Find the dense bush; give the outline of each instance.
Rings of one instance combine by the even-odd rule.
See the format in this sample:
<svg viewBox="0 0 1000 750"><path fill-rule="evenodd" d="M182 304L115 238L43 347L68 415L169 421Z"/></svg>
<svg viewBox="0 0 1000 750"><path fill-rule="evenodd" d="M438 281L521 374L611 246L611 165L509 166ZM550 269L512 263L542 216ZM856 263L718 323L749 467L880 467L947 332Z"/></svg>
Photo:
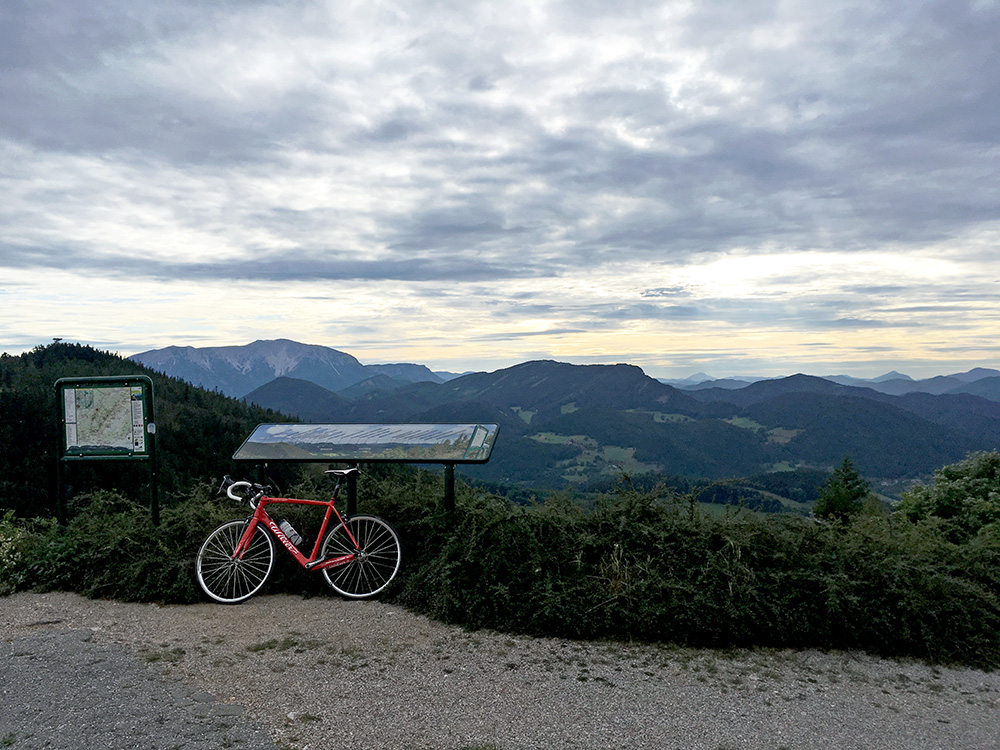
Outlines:
<svg viewBox="0 0 1000 750"><path fill-rule="evenodd" d="M946 521L953 536L963 538L987 530L1000 528L1000 452L973 452L962 461L939 469L930 485L917 484L905 493L899 505L899 512L914 521L936 518Z"/></svg>
<svg viewBox="0 0 1000 750"><path fill-rule="evenodd" d="M777 646L863 649L884 655L914 655L937 661L962 661L983 666L1000 666L1000 537L984 535L967 544L955 544L935 521L916 524L883 515L862 515L849 523L822 523L799 517L773 517L745 514L705 518L678 499L625 492L588 514L564 504L516 508L484 496L459 504L453 526L441 528L431 545L426 524L420 529L422 557L409 571L397 596L404 603L440 619L458 624L540 635L624 638L708 646Z"/></svg>
<svg viewBox="0 0 1000 750"><path fill-rule="evenodd" d="M113 492L99 491L76 498L69 523L62 527L53 518L16 521L10 511L0 521L0 594L19 589L75 591L90 597L137 601L189 602L201 600L194 578L193 563L198 547L211 528L234 515L234 509L211 500L214 489L199 485L185 498L162 510L160 526L153 527L148 508Z"/></svg>
<svg viewBox="0 0 1000 750"><path fill-rule="evenodd" d="M549 636L630 639L703 646L770 646L862 649L882 655L907 655L992 668L1000 666L1000 536L993 527L957 540L948 522L935 517L911 519L902 514L860 514L845 521L823 522L797 516L769 516L737 512L718 517L703 515L691 499L663 491L640 492L624 486L587 511L566 499L528 507L461 486L454 515L442 511L443 478L428 472L368 473L360 484L359 506L388 518L401 534L404 558L400 576L388 594L397 601L443 621L470 627ZM216 524L247 511L212 499L210 487L197 487L184 500L163 509L161 526L151 527L146 509L112 493L94 493L64 529L49 521L16 521L10 513L0 521L0 586L10 589L71 589L90 596L182 602L202 599L192 576L193 559L199 543ZM309 595L323 591L321 580L288 563L270 589ZM324 489L310 478L288 494L319 496Z"/></svg>

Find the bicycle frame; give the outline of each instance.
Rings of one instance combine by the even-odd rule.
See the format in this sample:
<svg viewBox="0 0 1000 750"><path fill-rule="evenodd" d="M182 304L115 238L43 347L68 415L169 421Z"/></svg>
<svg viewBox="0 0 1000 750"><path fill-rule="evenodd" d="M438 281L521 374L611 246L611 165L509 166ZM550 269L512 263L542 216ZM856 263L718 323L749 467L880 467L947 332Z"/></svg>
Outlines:
<svg viewBox="0 0 1000 750"><path fill-rule="evenodd" d="M342 517L335 507L335 497L324 501L262 496L259 500L234 551L233 558L242 559L249 546L258 525L263 524L302 567L308 570L321 570L349 563L355 559L355 554L351 553L326 560L318 560L319 550L331 519L335 515L338 523L343 527L355 549L359 549L359 545ZM267 505L293 505L326 506L327 509L311 552L307 558L293 543L266 511Z"/></svg>

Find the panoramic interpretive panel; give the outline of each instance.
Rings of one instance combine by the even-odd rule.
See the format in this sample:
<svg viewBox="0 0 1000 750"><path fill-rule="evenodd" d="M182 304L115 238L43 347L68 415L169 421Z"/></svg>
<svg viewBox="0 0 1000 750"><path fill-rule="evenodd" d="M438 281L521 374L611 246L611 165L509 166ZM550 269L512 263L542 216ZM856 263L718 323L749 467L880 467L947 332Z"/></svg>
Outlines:
<svg viewBox="0 0 1000 750"><path fill-rule="evenodd" d="M498 430L498 424L467 423L463 424L260 424L232 457L237 460L278 461L479 463L488 461Z"/></svg>

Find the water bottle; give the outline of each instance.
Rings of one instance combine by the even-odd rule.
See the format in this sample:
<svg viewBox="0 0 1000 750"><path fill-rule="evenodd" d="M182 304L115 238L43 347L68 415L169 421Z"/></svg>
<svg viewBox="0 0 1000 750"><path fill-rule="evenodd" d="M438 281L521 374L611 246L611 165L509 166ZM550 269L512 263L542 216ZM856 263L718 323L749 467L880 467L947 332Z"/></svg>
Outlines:
<svg viewBox="0 0 1000 750"><path fill-rule="evenodd" d="M297 547L301 544L302 538L291 525L288 520L283 519L278 523L279 527L293 544Z"/></svg>

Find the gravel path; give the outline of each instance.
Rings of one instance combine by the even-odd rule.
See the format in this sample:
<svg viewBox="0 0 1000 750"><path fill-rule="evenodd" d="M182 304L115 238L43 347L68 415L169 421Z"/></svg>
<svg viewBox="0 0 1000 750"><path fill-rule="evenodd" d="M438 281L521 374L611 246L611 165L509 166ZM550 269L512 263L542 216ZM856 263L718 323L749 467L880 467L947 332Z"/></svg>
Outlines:
<svg viewBox="0 0 1000 750"><path fill-rule="evenodd" d="M926 748L989 749L1000 747L1000 674L878 659L859 654L777 651L722 653L651 646L536 639L458 630L377 601L353 602L331 597L262 596L236 607L208 604L164 606L95 601L61 593L0 598L0 700L0 748L310 748L501 748L646 748L799 750L836 748L874 750Z"/></svg>

